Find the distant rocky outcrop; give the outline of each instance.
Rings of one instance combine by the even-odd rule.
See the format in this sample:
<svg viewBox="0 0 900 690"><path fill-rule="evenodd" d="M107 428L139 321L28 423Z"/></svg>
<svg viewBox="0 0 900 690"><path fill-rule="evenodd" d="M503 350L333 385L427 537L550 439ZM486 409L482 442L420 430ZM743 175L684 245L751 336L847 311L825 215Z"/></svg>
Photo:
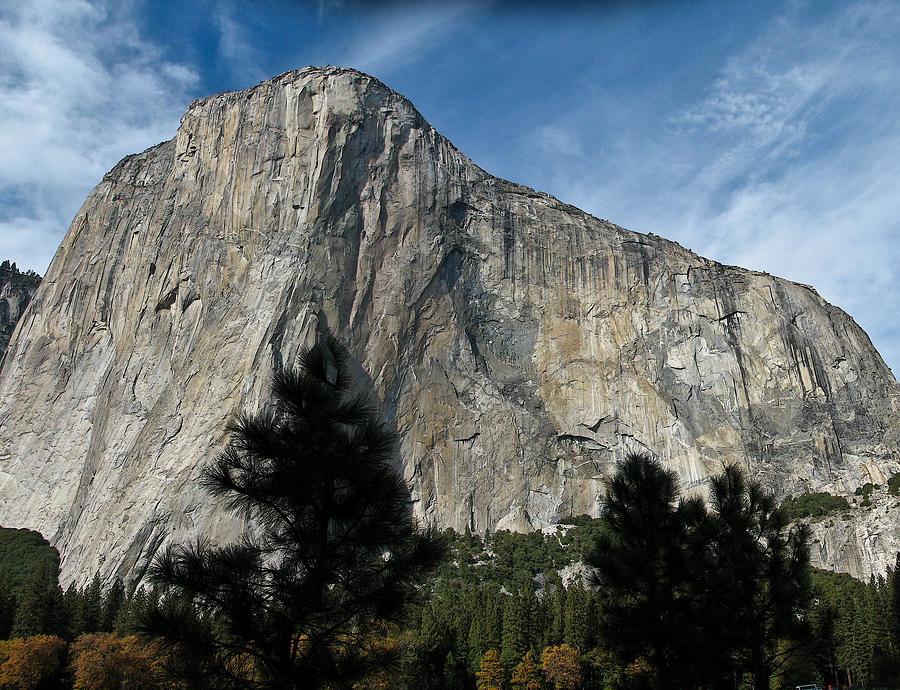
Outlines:
<svg viewBox="0 0 900 690"><path fill-rule="evenodd" d="M78 212L11 344L0 378L0 524L38 529L62 552L62 580L84 582L98 569L106 576L140 577L161 544L199 534L229 540L245 527L198 490L198 470L227 442L226 423L236 411L264 406L271 376L325 331L344 339L357 362L361 382L384 400L384 415L399 433L399 453L420 520L462 530L535 529L572 515L596 512L605 474L628 449L650 449L679 474L683 488L699 491L724 462L738 462L779 496L807 491L848 494L866 482L882 484L900 468L900 388L865 333L845 314L805 285L707 260L670 241L625 230L533 190L489 176L435 132L408 101L369 76L344 68L310 68L281 75L246 91L217 95L191 104L174 139L122 160L96 187Z"/></svg>
<svg viewBox="0 0 900 690"><path fill-rule="evenodd" d="M891 493L882 485L865 499L850 495L850 508L824 517L803 520L812 529L811 562L817 567L845 572L865 581L872 575L884 574L888 568L895 568L897 555L900 551L900 496Z"/></svg>
<svg viewBox="0 0 900 690"><path fill-rule="evenodd" d="M18 321L38 287L41 280L40 276L32 271L20 272L15 263L5 259L0 266L0 368L2 368L3 359L10 339Z"/></svg>

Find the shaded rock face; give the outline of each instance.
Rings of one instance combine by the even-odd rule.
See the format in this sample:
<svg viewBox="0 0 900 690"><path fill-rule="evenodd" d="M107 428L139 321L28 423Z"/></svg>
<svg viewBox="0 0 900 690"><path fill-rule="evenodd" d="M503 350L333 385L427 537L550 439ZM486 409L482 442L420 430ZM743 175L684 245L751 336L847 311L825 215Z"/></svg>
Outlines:
<svg viewBox="0 0 900 690"><path fill-rule="evenodd" d="M38 287L40 283L40 276L32 272L21 273L14 264L5 259L0 266L0 367L1 367L8 344L18 321Z"/></svg>
<svg viewBox="0 0 900 690"><path fill-rule="evenodd" d="M679 474L683 486L699 490L723 462L738 462L780 495L817 489L846 494L867 481L883 483L898 467L898 385L861 328L806 286L706 260L663 238L630 232L529 189L489 176L428 126L410 103L377 81L350 69L309 69L282 75L247 91L224 94L192 103L174 139L121 161L92 192L75 218L14 339L0 378L0 524L38 529L62 551L62 579L84 582L95 572L137 579L162 543L202 533L218 540L234 538L245 526L220 510L197 488L198 471L227 442L225 424L236 411L263 406L273 370L296 362L299 350L328 330L348 343L366 385L382 399L386 418L399 432L399 457L421 520L459 529L534 529L573 514L597 513L605 473L629 449L650 449Z"/></svg>

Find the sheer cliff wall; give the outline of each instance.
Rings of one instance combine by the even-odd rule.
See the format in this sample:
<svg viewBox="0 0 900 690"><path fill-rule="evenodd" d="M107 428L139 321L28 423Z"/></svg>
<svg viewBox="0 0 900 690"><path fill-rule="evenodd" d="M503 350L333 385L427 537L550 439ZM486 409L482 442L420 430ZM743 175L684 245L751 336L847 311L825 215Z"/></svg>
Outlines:
<svg viewBox="0 0 900 690"><path fill-rule="evenodd" d="M628 449L650 449L679 474L683 487L699 490L723 462L738 462L780 495L816 489L846 494L865 482L881 483L898 469L898 385L863 331L841 310L826 303L809 287L704 259L666 239L628 231L532 190L489 176L432 129L407 100L353 69L311 68L282 75L251 89L193 102L174 139L122 160L87 197L19 326L0 376L0 524L40 530L63 554L63 580L87 581L97 568L107 577L139 578L161 543L197 535L229 540L245 527L219 509L197 486L198 469L227 443L225 426L233 413L265 404L270 377L326 329L345 340L399 435L399 456L421 520L458 529L526 529L597 509L604 475Z"/></svg>

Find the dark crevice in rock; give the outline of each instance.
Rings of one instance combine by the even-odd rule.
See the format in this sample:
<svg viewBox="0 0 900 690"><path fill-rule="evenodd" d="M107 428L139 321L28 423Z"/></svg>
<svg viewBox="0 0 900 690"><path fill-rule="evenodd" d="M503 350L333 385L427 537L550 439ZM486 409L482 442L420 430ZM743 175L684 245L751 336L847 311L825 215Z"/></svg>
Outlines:
<svg viewBox="0 0 900 690"><path fill-rule="evenodd" d="M176 300L178 292L178 287L175 287L168 292L157 304L154 311L157 313L163 310L170 309Z"/></svg>

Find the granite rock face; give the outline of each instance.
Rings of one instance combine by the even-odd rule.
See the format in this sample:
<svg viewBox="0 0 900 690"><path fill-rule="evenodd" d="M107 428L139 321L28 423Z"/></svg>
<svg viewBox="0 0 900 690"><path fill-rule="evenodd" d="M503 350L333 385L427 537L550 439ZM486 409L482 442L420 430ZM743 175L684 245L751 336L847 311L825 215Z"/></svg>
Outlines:
<svg viewBox="0 0 900 690"><path fill-rule="evenodd" d="M899 469L898 385L867 337L851 318L803 285L707 260L663 238L628 231L540 193L487 175L432 129L408 101L369 76L343 68L309 68L277 77L247 91L222 94L192 103L174 139L123 160L94 189L75 218L15 336L0 376L0 524L38 529L61 550L63 580L85 582L98 568L105 577L138 578L162 543L200 534L228 540L246 527L217 509L196 485L199 468L227 442L225 424L235 412L264 405L271 375L327 330L346 341L359 366L360 382L378 395L399 435L399 456L421 520L459 529L534 529L575 514L596 512L605 474L628 449L650 449L679 474L683 487L699 490L723 462L738 462L780 495L811 490L848 494L865 482L881 483Z"/></svg>
<svg viewBox="0 0 900 690"><path fill-rule="evenodd" d="M883 575L889 568L895 568L897 556L900 551L900 529L897 524L900 513L900 497L890 494L886 486L871 492L868 503L857 497L848 497L851 506L849 510L813 520L805 520L812 530L811 563L817 567L844 572L865 581L872 575Z"/></svg>
<svg viewBox="0 0 900 690"><path fill-rule="evenodd" d="M0 266L0 369L9 342L17 323L38 287L40 283L40 276L32 272L21 273L14 264L5 259Z"/></svg>

